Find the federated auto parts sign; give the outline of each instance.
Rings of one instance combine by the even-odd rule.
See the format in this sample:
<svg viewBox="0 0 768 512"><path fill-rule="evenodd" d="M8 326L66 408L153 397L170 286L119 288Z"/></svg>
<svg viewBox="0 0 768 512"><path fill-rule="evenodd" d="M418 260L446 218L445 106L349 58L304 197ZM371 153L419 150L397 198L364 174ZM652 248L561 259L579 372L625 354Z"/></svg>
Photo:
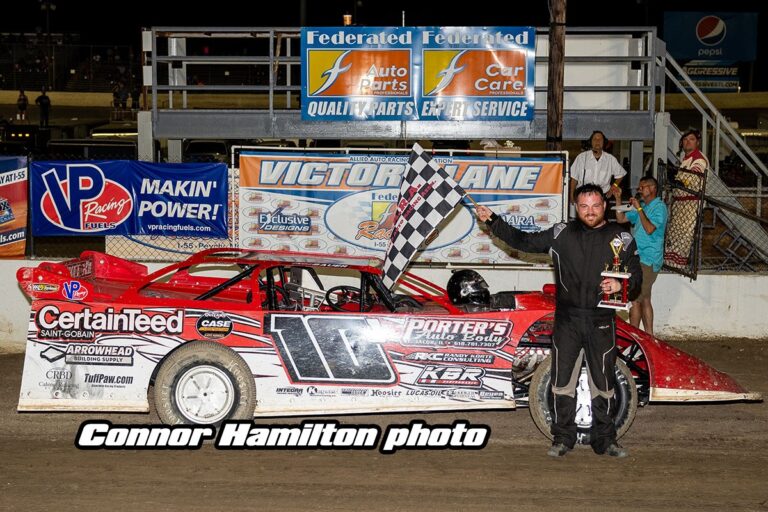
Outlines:
<svg viewBox="0 0 768 512"><path fill-rule="evenodd" d="M310 120L532 120L534 113L535 30L530 27L495 27L487 28L465 27L309 27L302 29L302 119Z"/></svg>

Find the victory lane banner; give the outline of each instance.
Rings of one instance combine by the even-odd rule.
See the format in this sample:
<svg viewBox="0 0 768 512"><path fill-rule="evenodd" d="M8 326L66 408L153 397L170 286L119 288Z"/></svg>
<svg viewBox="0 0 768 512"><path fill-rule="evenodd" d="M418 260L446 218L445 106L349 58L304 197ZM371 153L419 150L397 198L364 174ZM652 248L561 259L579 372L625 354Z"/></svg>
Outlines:
<svg viewBox="0 0 768 512"><path fill-rule="evenodd" d="M27 213L28 209L27 192L28 187L27 180L27 157L0 157L0 257L9 258L24 257L26 245Z"/></svg>
<svg viewBox="0 0 768 512"><path fill-rule="evenodd" d="M535 29L527 27L308 27L301 30L302 88L302 120L532 120L534 110Z"/></svg>
<svg viewBox="0 0 768 512"><path fill-rule="evenodd" d="M239 247L275 251L299 251L338 255L376 256L383 259L394 227L401 182L409 167L408 154L354 154L275 152L242 152L240 159L239 215ZM545 230L563 219L563 162L559 157L502 159L436 156L432 159L476 201L491 208L512 225L528 232ZM519 262L492 242L488 233L478 227L471 206L465 202L453 211L440 227L438 235L416 258L416 262L470 262L483 264Z"/></svg>
<svg viewBox="0 0 768 512"><path fill-rule="evenodd" d="M35 236L63 236L141 235L227 237L227 169L225 164L157 164L133 161L108 161L48 162L32 162L30 169L31 179L32 229Z"/></svg>

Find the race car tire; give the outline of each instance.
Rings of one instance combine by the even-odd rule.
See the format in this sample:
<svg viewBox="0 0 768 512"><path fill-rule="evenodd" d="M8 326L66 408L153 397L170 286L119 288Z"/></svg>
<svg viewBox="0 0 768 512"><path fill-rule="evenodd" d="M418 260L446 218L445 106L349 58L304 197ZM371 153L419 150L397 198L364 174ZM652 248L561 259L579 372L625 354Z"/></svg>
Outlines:
<svg viewBox="0 0 768 512"><path fill-rule="evenodd" d="M211 341L194 341L185 344L169 355L158 371L154 385L155 406L160 420L166 424L208 424L217 425L227 419L252 419L256 401L256 390L255 383L251 370L241 356L229 348Z"/></svg>
<svg viewBox="0 0 768 512"><path fill-rule="evenodd" d="M553 397L550 386L551 374L551 357L547 357L540 364L534 373L529 390L529 406L531 415L538 429L551 440L552 436L551 432ZM622 437L629 429L636 415L638 404L637 386L629 369L623 361L617 359L615 370L616 377L614 419L618 438ZM577 439L580 444L590 444L590 428L579 426Z"/></svg>

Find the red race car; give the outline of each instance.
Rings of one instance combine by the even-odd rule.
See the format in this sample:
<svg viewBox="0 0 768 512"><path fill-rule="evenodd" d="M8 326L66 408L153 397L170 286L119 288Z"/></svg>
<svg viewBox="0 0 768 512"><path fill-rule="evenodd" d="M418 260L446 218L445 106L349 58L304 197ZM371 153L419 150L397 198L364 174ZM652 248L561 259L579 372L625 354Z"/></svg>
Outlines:
<svg viewBox="0 0 768 512"><path fill-rule="evenodd" d="M492 295L479 286L468 299L456 281L445 289L407 272L400 283L409 294L393 294L381 284L381 261L373 258L232 249L210 249L150 274L144 265L96 252L84 252L79 259L19 269L17 277L22 290L33 299L19 406L19 411L148 411L151 387L160 419L167 423L218 424L227 419L247 419L261 415L275 416L347 413L505 408L528 405L538 427L549 436L550 411L549 366L555 290L550 284L541 292L502 292ZM617 340L621 353L615 370L618 380L615 420L620 436L630 427L638 406L653 402L760 400L760 394L747 392L729 376L617 319ZM581 442L588 442L591 417L586 370L582 370L577 418Z"/></svg>

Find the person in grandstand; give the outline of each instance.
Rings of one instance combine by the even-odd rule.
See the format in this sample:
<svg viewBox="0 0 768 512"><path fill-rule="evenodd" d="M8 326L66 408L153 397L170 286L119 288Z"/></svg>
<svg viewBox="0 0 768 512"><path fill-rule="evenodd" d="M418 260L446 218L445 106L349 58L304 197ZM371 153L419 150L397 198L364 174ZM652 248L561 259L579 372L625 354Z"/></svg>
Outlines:
<svg viewBox="0 0 768 512"><path fill-rule="evenodd" d="M50 97L46 93L47 89L46 86L42 86L41 95L36 98L35 103L39 106L40 116L40 128L47 128L49 125L49 117L50 113L51 103Z"/></svg>
<svg viewBox="0 0 768 512"><path fill-rule="evenodd" d="M476 209L477 218L489 227L492 233L513 248L528 252L551 253L556 283L556 302L552 357L552 391L554 395L554 414L552 426L553 443L548 452L550 456L561 457L574 448L577 440L576 409L576 389L582 362L586 358L592 396L592 424L590 442L595 453L624 458L628 452L617 444L615 426L610 414L614 401L616 348L615 339L615 310L597 307L603 295L620 292L622 285L616 278L605 278L600 274L614 261L614 250L630 274L628 291L632 296L640 287L642 277L636 244L631 234L622 225L607 222L605 218L606 201L601 186L594 184L585 184L574 190L578 219L567 223L559 223L545 231L529 233L514 228L485 206L479 205Z"/></svg>
<svg viewBox="0 0 768 512"><path fill-rule="evenodd" d="M574 192L576 188L588 183L598 184L604 194L611 194L615 190L621 191L621 182L627 172L614 156L606 152L607 139L602 131L597 130L592 132L589 141L589 149L579 154L574 160L570 168L570 177L569 199L572 204L575 199Z"/></svg>
<svg viewBox="0 0 768 512"><path fill-rule="evenodd" d="M630 311L630 324L638 328L642 319L643 328L648 334L653 335L653 311L651 299L652 287L662 267L664 256L664 237L668 215L667 207L658 195L658 181L651 176L646 176L640 179L638 187L639 199L635 197L630 198L630 205L634 208L624 213L621 208L617 208L617 221L621 223L629 221L634 227L634 234L638 249L643 277L641 290ZM616 199L617 207L621 206L621 191L615 191L614 195Z"/></svg>
<svg viewBox="0 0 768 512"><path fill-rule="evenodd" d="M704 190L705 174L709 164L707 157L700 151L701 139L701 131L694 129L690 129L681 135L680 148L683 152L681 163L673 181L672 198L669 210L669 227L665 242L664 261L668 266L683 270L689 269L692 256L691 252L696 232L700 204Z"/></svg>

